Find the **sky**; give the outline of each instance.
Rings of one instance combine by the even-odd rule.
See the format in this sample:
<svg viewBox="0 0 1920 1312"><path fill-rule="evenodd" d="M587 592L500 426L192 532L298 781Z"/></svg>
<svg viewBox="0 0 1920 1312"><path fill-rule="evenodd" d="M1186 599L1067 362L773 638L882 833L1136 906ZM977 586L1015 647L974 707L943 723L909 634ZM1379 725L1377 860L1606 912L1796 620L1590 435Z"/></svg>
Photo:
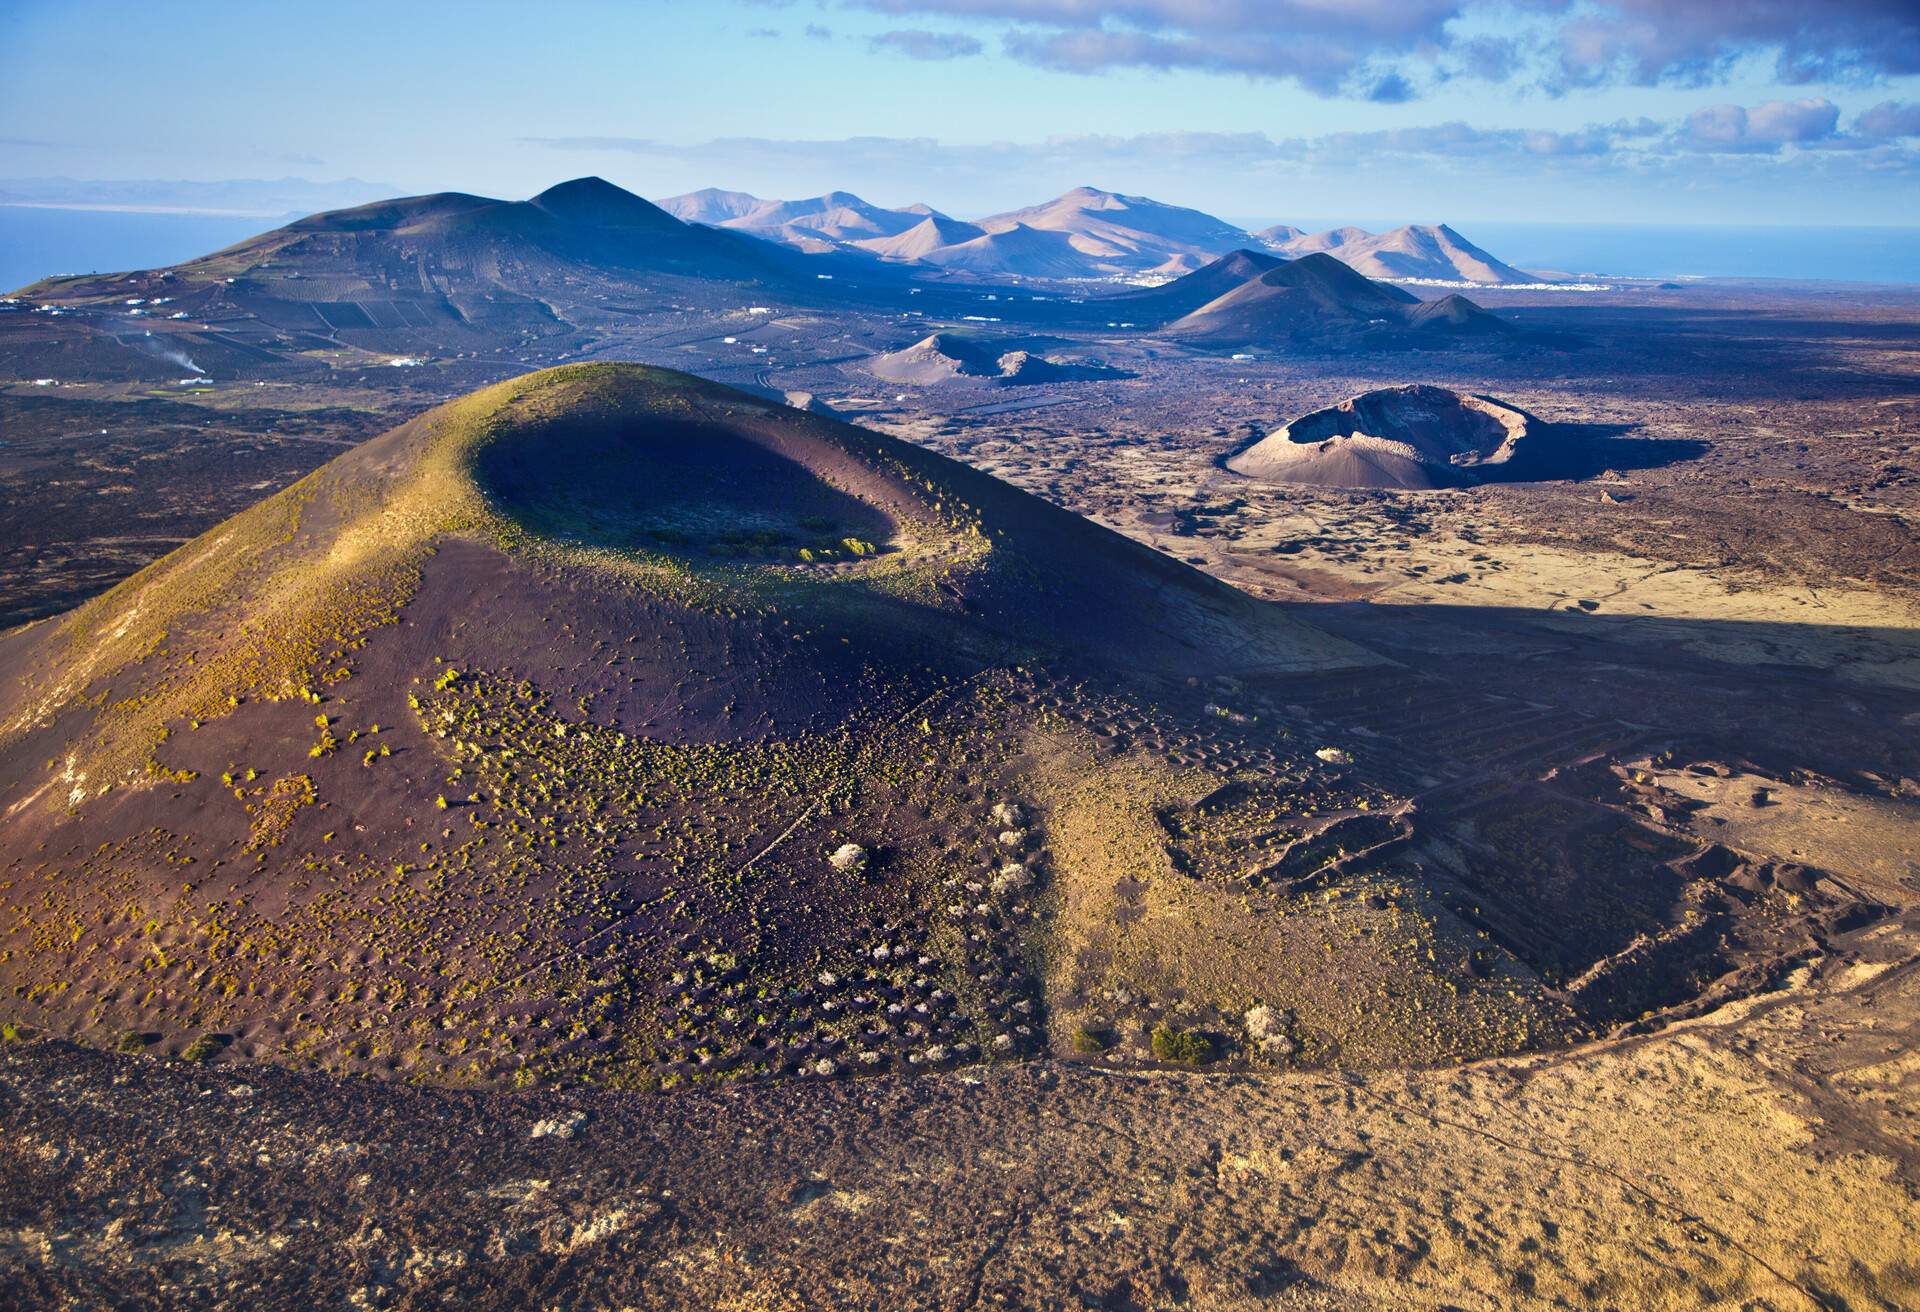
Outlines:
<svg viewBox="0 0 1920 1312"><path fill-rule="evenodd" d="M1291 221L1369 216L1395 220L1898 225L1920 216L1920 5L1911 0L1068 0L705 0L699 3L456 3L331 0L323 6L160 0L0 0L0 199L276 213L391 194L454 190L519 198L569 177L595 173L652 198L712 185L780 197L847 189L883 205L923 201L964 218L1027 205L1083 183L1197 207L1235 220Z"/></svg>

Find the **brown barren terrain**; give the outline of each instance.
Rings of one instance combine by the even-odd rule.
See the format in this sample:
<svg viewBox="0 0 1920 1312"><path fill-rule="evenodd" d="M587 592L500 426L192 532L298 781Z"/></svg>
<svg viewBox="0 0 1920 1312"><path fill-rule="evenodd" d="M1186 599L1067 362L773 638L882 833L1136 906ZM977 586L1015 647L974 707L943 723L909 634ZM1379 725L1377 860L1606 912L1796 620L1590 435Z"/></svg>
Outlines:
<svg viewBox="0 0 1920 1312"><path fill-rule="evenodd" d="M42 286L0 314L2 569L0 731L0 1293L12 1306L1894 1309L1920 1304L1920 1071L1911 1058L1920 1011L1920 301L1899 290L1728 284L1476 294L1503 330L1420 340L1264 335L1231 344L1156 335L1155 294L794 280L785 259L702 279L672 219L578 187L514 207L457 197L349 212L173 270ZM1413 382L1498 399L1529 418L1524 453L1473 486L1405 489L1263 481L1227 463L1269 433L1345 398ZM878 378L874 362L955 331L1113 370L1001 389L951 371ZM660 242L611 271L593 252L613 228ZM124 321L123 301L160 292L193 316ZM803 391L852 423L763 399Z"/></svg>

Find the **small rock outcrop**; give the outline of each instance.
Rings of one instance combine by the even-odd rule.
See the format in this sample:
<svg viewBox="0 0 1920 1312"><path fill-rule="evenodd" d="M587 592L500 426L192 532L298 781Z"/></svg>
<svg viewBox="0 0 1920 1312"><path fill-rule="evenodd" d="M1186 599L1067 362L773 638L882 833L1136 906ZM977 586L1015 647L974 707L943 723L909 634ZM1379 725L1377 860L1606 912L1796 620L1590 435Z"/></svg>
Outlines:
<svg viewBox="0 0 1920 1312"><path fill-rule="evenodd" d="M1131 373L1093 361L1050 357L1039 352L1037 342L1010 339L992 340L954 332L936 332L900 350L874 356L866 366L877 377L887 381L925 386L958 380L977 380L1005 386L1132 377Z"/></svg>

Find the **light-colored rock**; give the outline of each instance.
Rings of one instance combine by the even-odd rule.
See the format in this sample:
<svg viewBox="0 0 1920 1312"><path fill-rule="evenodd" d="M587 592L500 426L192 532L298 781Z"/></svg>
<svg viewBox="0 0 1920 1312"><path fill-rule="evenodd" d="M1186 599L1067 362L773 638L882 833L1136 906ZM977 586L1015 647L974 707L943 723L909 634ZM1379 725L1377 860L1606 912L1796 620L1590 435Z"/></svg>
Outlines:
<svg viewBox="0 0 1920 1312"><path fill-rule="evenodd" d="M529 1136L536 1139L550 1137L561 1139L571 1139L586 1122L588 1118L584 1111L573 1110L556 1117L542 1119L533 1126Z"/></svg>
<svg viewBox="0 0 1920 1312"><path fill-rule="evenodd" d="M1031 871L1022 863L1010 862L1003 865L993 879L991 887L997 895L1026 888L1032 881Z"/></svg>

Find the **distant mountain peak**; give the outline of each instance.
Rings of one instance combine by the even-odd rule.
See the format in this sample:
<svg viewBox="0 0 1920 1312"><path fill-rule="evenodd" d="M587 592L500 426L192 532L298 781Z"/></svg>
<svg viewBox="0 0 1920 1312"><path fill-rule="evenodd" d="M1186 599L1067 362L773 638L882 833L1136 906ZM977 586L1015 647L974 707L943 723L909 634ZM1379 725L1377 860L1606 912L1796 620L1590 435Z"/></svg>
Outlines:
<svg viewBox="0 0 1920 1312"><path fill-rule="evenodd" d="M1250 273L1264 270L1274 267L1279 261L1276 256L1246 248L1239 248L1221 257L1208 267L1231 271L1245 270Z"/></svg>
<svg viewBox="0 0 1920 1312"><path fill-rule="evenodd" d="M1413 224L1377 234L1353 225L1312 234L1280 223L1253 233L1200 210L1084 184L1041 203L960 223L923 202L894 208L876 206L851 192L835 190L804 200L765 200L743 193L711 188L661 200L662 209L683 221L745 231L808 253L853 252L888 260L922 263L982 276L1006 275L1042 278L1180 277L1235 251L1261 248L1295 258L1321 252L1375 280L1503 284L1535 281L1535 276L1507 265L1476 246L1447 224Z"/></svg>
<svg viewBox="0 0 1920 1312"><path fill-rule="evenodd" d="M596 176L588 176L557 184L533 197L530 204L562 220L604 226L647 226L678 225L679 221L643 198Z"/></svg>
<svg viewBox="0 0 1920 1312"><path fill-rule="evenodd" d="M1134 208L1141 205L1158 204L1144 197L1125 195L1090 186L1082 186L1063 194L1055 203L1072 202L1085 209L1104 210L1120 210Z"/></svg>
<svg viewBox="0 0 1920 1312"><path fill-rule="evenodd" d="M1357 227L1344 227L1318 233L1285 235L1281 229L1268 229L1260 235L1274 248L1295 256L1326 252L1370 277L1381 279L1417 279L1494 284L1534 281L1534 277L1499 260L1444 224L1408 224L1377 235Z"/></svg>
<svg viewBox="0 0 1920 1312"><path fill-rule="evenodd" d="M546 206L570 204L588 200L601 201L626 197L634 199L640 198L596 175L587 175L553 185L532 198L533 202Z"/></svg>
<svg viewBox="0 0 1920 1312"><path fill-rule="evenodd" d="M1159 329L1166 335L1216 347L1318 340L1334 342L1371 334L1381 340L1496 335L1507 331L1506 325L1463 297L1427 304L1400 288L1371 280L1331 254L1313 253L1287 263L1249 251L1244 265L1271 265ZM1132 301L1178 311L1197 294L1219 291L1228 274L1228 259Z"/></svg>
<svg viewBox="0 0 1920 1312"><path fill-rule="evenodd" d="M737 201L756 204L763 203L762 198L751 193L714 187L707 187L688 193L683 197L676 199L719 200Z"/></svg>

